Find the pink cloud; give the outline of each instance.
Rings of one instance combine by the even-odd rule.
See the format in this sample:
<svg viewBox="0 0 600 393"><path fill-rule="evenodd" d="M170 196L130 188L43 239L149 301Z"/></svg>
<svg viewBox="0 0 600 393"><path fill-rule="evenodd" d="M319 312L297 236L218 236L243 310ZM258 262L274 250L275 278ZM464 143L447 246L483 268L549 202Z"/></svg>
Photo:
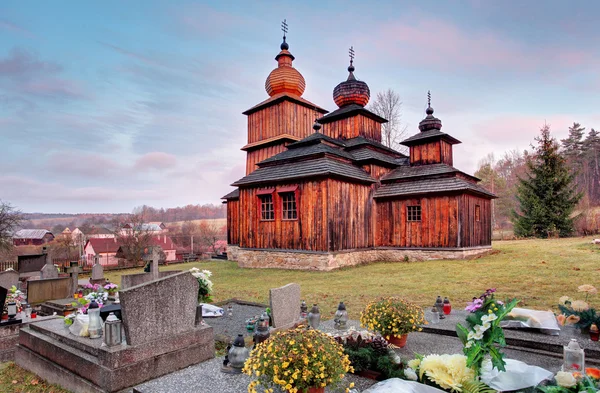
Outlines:
<svg viewBox="0 0 600 393"><path fill-rule="evenodd" d="M173 155L167 153L161 152L152 152L144 155L137 159L133 167L137 170L150 170L148 169L161 170L168 169L176 166L177 162L177 158Z"/></svg>
<svg viewBox="0 0 600 393"><path fill-rule="evenodd" d="M56 63L50 62L45 62L38 59L35 55L30 52L20 48L13 48L7 57L3 59L0 59L0 76L16 77L42 73L47 74L53 74L61 71L62 67Z"/></svg>
<svg viewBox="0 0 600 393"><path fill-rule="evenodd" d="M29 82L20 86L21 91L28 94L44 96L62 96L70 98L89 98L88 94L84 90L82 86L78 82L57 78L43 78L38 80Z"/></svg>
<svg viewBox="0 0 600 393"><path fill-rule="evenodd" d="M124 168L119 164L99 154L91 153L64 151L58 153L54 153L49 156L48 161L48 168L60 175L74 175L89 178L108 178L112 174L116 175L122 172Z"/></svg>

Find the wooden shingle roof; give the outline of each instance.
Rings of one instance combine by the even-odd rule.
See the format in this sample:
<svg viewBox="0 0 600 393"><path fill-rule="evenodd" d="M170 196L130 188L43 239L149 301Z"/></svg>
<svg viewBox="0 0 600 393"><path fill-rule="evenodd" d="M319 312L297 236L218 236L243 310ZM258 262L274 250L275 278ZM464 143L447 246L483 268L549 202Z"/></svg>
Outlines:
<svg viewBox="0 0 600 393"><path fill-rule="evenodd" d="M442 175L446 175L454 173L459 173L475 181L481 180L465 173L449 165L442 163L434 164L414 166L400 166L389 173L382 177L381 182L388 182L396 180L407 179L418 177L425 177Z"/></svg>
<svg viewBox="0 0 600 393"><path fill-rule="evenodd" d="M276 165L261 167L243 178L233 183L232 186L246 186L285 181L290 180L322 176L340 177L364 183L372 183L377 182L362 169L349 163L345 163L338 160L326 157L312 158L314 159L291 162L284 162Z"/></svg>
<svg viewBox="0 0 600 393"><path fill-rule="evenodd" d="M381 186L375 193L374 198L401 197L416 195L442 193L446 193L456 191L469 191L491 199L496 198L496 196L478 185L456 177L440 178L419 180L399 183L388 183Z"/></svg>
<svg viewBox="0 0 600 393"><path fill-rule="evenodd" d="M226 200L240 199L239 198L240 194L238 188L236 188L236 189L222 197L221 199Z"/></svg>
<svg viewBox="0 0 600 393"><path fill-rule="evenodd" d="M352 160L354 157L342 149L321 143L317 143L306 145L297 145L291 148L288 146L289 149L264 160L258 163L259 167L269 165L275 162L302 158L314 155L325 154L329 154Z"/></svg>
<svg viewBox="0 0 600 393"><path fill-rule="evenodd" d="M447 140L450 144L458 144L462 142L446 133L445 133L435 129L421 132L408 138L400 143L401 145L409 146L421 143L428 139L434 139L438 138Z"/></svg>
<svg viewBox="0 0 600 393"><path fill-rule="evenodd" d="M325 124L336 120L345 118L360 114L366 117L374 120L381 123L385 123L389 122L385 119L357 104L351 104L342 107L322 117L317 120L320 124Z"/></svg>

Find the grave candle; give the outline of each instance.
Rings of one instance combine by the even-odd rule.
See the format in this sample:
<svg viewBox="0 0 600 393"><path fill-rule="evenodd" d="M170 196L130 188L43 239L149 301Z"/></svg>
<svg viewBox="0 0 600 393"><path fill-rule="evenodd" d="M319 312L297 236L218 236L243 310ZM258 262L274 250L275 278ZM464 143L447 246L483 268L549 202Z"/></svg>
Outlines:
<svg viewBox="0 0 600 393"><path fill-rule="evenodd" d="M443 311L445 315L449 315L451 312L451 305L449 300L448 297L445 297L443 303Z"/></svg>
<svg viewBox="0 0 600 393"><path fill-rule="evenodd" d="M593 341L599 341L600 335L600 331L597 325L596 324L592 324L590 327L590 339Z"/></svg>

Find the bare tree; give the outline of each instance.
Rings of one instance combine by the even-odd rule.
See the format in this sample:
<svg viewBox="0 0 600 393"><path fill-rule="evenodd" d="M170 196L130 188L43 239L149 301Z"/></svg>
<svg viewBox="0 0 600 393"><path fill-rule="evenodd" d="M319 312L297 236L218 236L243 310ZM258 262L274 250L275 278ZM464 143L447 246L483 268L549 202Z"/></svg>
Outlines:
<svg viewBox="0 0 600 393"><path fill-rule="evenodd" d="M123 253L123 257L130 262L137 263L141 261L144 254L147 253L152 242L152 238L153 234L144 219L143 215L134 214L129 216L121 217L114 223L114 232L117 242L121 245L121 249Z"/></svg>
<svg viewBox="0 0 600 393"><path fill-rule="evenodd" d="M377 93L375 99L370 105L368 109L387 120L387 123L382 124L382 140L383 144L391 148L398 148L399 143L404 139L407 133L407 125L402 123L402 102L398 93L391 89L387 89L386 91Z"/></svg>
<svg viewBox="0 0 600 393"><path fill-rule="evenodd" d="M15 231L19 226L22 220L21 212L10 204L1 200L0 201L0 251L8 251L12 249L13 241L12 239Z"/></svg>
<svg viewBox="0 0 600 393"><path fill-rule="evenodd" d="M214 222L206 221L201 221L197 228L197 233L203 246L211 249L214 254L217 254L217 243L225 238L226 234L226 228L220 226Z"/></svg>

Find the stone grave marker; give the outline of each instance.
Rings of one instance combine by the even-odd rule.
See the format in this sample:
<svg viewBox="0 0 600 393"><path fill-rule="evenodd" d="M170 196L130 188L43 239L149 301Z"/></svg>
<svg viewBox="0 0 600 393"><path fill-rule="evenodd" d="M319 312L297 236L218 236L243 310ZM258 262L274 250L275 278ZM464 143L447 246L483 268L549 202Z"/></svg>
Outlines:
<svg viewBox="0 0 600 393"><path fill-rule="evenodd" d="M13 286L19 287L19 273L12 269L10 269L3 272L0 272L0 287L3 287L8 289L12 287Z"/></svg>
<svg viewBox="0 0 600 393"><path fill-rule="evenodd" d="M69 298L73 296L72 285L71 278L67 277L62 278L32 280L28 281L27 292L27 299L28 303L35 304L41 303L50 300Z"/></svg>
<svg viewBox="0 0 600 393"><path fill-rule="evenodd" d="M69 273L71 277L71 294L75 293L77 291L79 283L78 282L78 276L82 271L80 267L79 266L77 261L72 261L70 262L70 266L71 267L67 268L67 273Z"/></svg>
<svg viewBox="0 0 600 393"><path fill-rule="evenodd" d="M41 268L40 273L40 278L43 279L58 278L59 276L57 268L54 265L51 258L46 258L46 262L45 265Z"/></svg>
<svg viewBox="0 0 600 393"><path fill-rule="evenodd" d="M137 345L157 340L163 337L175 335L193 329L195 325L195 317L197 304L198 282L188 271L176 274L154 280L122 290L119 294L121 306L121 311L126 338L129 345Z"/></svg>
<svg viewBox="0 0 600 393"><path fill-rule="evenodd" d="M294 283L290 283L282 287L270 289L270 304L273 322L273 327L286 329L292 327L299 322L299 308L301 300L300 286Z"/></svg>
<svg viewBox="0 0 600 393"><path fill-rule="evenodd" d="M91 276L90 283L95 284L103 284L105 281L103 269L103 267L100 263L100 257L97 253L94 258L94 264L92 267L92 272Z"/></svg>
<svg viewBox="0 0 600 393"><path fill-rule="evenodd" d="M38 275L40 271L47 263L47 259L51 259L46 252L42 254L38 254L22 255L18 256L18 272L22 277L34 275Z"/></svg>

